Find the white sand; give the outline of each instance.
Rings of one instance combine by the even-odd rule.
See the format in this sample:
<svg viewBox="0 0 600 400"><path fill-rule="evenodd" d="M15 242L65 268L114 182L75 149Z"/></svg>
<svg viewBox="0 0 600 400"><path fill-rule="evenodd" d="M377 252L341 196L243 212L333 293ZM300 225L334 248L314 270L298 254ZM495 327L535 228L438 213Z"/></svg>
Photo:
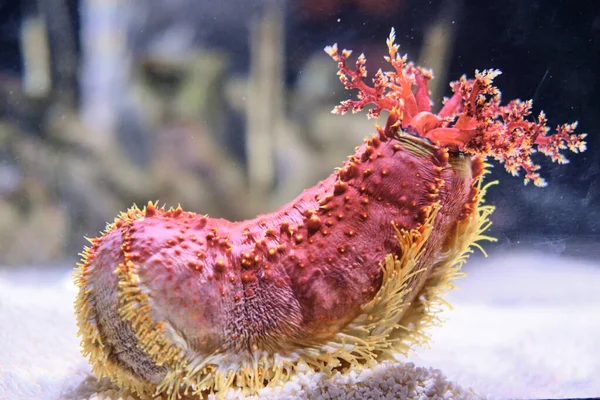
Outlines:
<svg viewBox="0 0 600 400"><path fill-rule="evenodd" d="M432 330L432 349L420 349L400 364L383 365L373 370L325 380L319 376L300 376L283 389L261 393L261 397L282 398L367 398L367 394L377 399L406 397L429 398L465 398L470 395L459 387L472 387L489 398L600 397L600 261L579 261L535 254L506 255L496 254L487 259L473 259L467 264L468 277L460 282L461 289L448 297L455 309L445 313L446 325ZM0 400L84 398L99 390L108 390L107 394L115 393L106 382L98 383L90 375L88 363L79 354L72 304L76 291L70 281L70 272L63 269L0 269ZM431 366L441 370L454 384L447 381L439 371L427 369Z"/></svg>

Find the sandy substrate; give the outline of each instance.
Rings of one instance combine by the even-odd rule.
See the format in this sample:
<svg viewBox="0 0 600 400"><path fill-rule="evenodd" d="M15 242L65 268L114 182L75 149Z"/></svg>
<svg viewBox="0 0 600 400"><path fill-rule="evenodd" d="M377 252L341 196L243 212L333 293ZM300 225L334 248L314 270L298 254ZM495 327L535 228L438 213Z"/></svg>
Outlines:
<svg viewBox="0 0 600 400"><path fill-rule="evenodd" d="M600 261L582 261L539 254L521 254L503 255L498 253L487 259L477 258L468 262L469 276L460 282L461 289L448 296L455 309L444 313L445 326L431 330L432 344L430 349L417 349L416 353L396 364L387 364L374 369L326 380L321 376L300 376L286 387L261 393L263 398L389 398L411 397L430 398L460 398L475 397L465 388L472 387L481 395L491 398L523 398L600 397ZM114 393L105 382L99 383L91 376L89 366L79 353L72 304L76 291L71 283L70 272L64 269L0 268L0 400L88 398L96 391L106 390L106 394Z"/></svg>

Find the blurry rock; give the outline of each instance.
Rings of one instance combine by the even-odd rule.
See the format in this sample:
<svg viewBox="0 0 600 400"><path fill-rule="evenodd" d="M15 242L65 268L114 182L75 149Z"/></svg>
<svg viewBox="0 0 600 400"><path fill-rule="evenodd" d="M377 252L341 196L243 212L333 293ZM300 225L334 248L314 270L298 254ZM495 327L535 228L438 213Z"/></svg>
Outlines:
<svg viewBox="0 0 600 400"><path fill-rule="evenodd" d="M53 170L54 162L52 154L39 138L30 136L12 126L3 124L0 127L0 146L2 150L3 165L0 177L0 249L0 264L36 263L62 259L68 229L68 216L61 204L55 190Z"/></svg>
<svg viewBox="0 0 600 400"><path fill-rule="evenodd" d="M140 60L134 68L132 87L133 95L133 102L151 130L155 131L161 127L181 121L202 121L215 134L220 132L224 107L224 86L227 63L226 58L220 53L207 51L203 52L198 51L174 56L151 55Z"/></svg>

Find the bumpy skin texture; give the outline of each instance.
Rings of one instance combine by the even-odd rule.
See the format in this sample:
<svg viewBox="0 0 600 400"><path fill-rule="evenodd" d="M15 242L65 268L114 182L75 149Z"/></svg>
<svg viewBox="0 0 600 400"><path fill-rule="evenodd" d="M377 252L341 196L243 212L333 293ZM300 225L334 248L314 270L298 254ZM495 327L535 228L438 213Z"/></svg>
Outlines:
<svg viewBox="0 0 600 400"><path fill-rule="evenodd" d="M170 342L185 341L186 354L201 357L216 353L231 355L232 360L244 353L248 356L261 351L293 358L294 352L303 347L318 347L334 337L355 319L380 290L382 279L382 262L389 254L400 257L403 251L397 238L397 231L409 231L423 226L433 206L443 204L437 213L419 265L429 270L409 280L404 302L410 304L428 278L435 260L443 259L444 244L456 234L455 229L473 210L476 193L472 183L482 172L482 164L460 155L450 156L448 151L390 128L366 140L339 170L274 213L236 223L174 209L158 209L151 203L133 218L126 216L120 217L88 251L84 288L87 292L86 303L93 305L86 322L92 324L102 339L104 357L118 370L128 371L138 378L159 385L171 367L156 362L140 345L135 330L117 310L122 282L113 271L121 269L136 272L136 286L150 295L151 320L165 326Z"/></svg>
<svg viewBox="0 0 600 400"><path fill-rule="evenodd" d="M348 100L333 111L359 111L368 103L376 104L369 115L390 111L386 126L368 139L332 175L275 212L249 221L233 222L174 209L165 210L150 202L142 211L135 207L120 216L86 249L74 279L80 288L76 303L77 317L84 354L89 357L97 377L109 377L119 386L145 396L160 393L174 398L189 391L200 398L204 390L221 391L234 386L250 392L286 380L300 364L331 374L335 368L368 364L422 341L422 328L432 323L444 290L450 288L469 252L484 237L492 207L482 205L485 188L481 184L486 156L503 161L510 172L526 171L525 182L544 183L530 157L534 145L558 162L565 161L559 150L567 147L576 152L585 150L584 135L571 135L574 125L564 125L548 137L543 115L535 122L525 120L532 104L514 101L503 107L492 81L497 72L477 72L475 81L462 80L452 85L455 92L437 115L432 114L426 84L432 75L398 57L392 31L388 44L393 72L377 72L372 89L363 82L365 57L359 57L355 72L345 65L350 52L332 47L326 50L338 63L340 79L348 89L359 89L359 100Z"/></svg>
<svg viewBox="0 0 600 400"><path fill-rule="evenodd" d="M439 256L436 252L451 232L471 196L473 175L469 168L470 160L463 159L460 172L450 166L447 153L443 151L426 155L410 152L405 146L425 149L434 147L407 137L405 141L375 136L361 146L343 168L274 213L260 216L253 220L234 223L177 210L168 212L147 208L144 218L116 227L102 239L97 250L98 257L93 269L111 271L125 259L118 250L128 233L127 249L140 277L140 285L148 290L155 305L155 320L167 319L199 353L209 353L217 349L242 350L262 349L279 352L291 351L300 343L318 341L339 332L380 289L382 274L380 264L387 254L401 255L394 227L409 230L424 222L427 208L439 200L445 205L438 214L429 247L431 260Z"/></svg>

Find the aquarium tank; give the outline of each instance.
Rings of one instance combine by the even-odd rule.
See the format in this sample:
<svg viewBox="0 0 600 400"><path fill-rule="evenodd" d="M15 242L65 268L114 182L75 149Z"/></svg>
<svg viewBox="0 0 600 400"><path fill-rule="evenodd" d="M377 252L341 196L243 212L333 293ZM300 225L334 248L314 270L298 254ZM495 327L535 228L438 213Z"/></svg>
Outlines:
<svg viewBox="0 0 600 400"><path fill-rule="evenodd" d="M350 0L255 0L251 1L165 0L26 0L0 3L0 399L132 399L533 399L600 398L600 113L600 10L594 1Z"/></svg>

